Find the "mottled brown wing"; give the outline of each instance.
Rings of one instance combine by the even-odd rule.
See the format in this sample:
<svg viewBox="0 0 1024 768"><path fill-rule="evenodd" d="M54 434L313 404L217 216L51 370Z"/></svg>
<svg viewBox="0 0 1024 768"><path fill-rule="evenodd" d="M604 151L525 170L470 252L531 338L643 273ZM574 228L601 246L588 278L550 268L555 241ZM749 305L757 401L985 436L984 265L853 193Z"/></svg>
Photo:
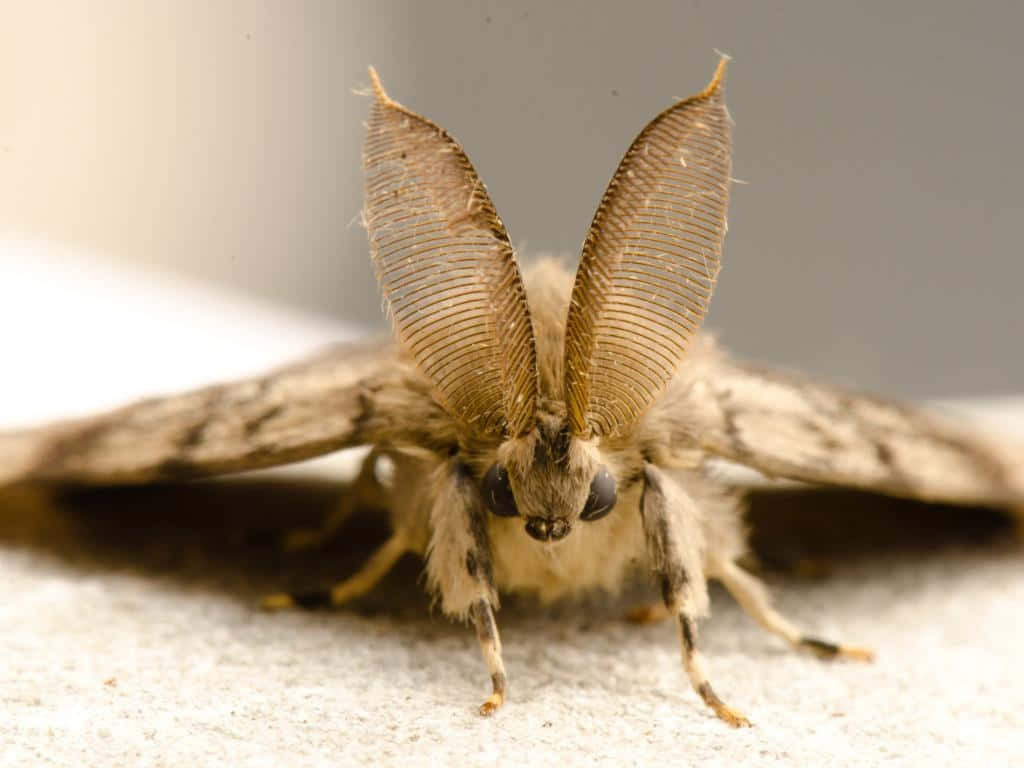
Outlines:
<svg viewBox="0 0 1024 768"><path fill-rule="evenodd" d="M374 94L364 147L365 218L379 280L399 338L434 386L438 397L452 415L471 431L490 436L518 436L532 429L536 412L537 370L533 332L521 278L507 233L483 185L460 146L437 125L389 99L372 69Z"/></svg>
<svg viewBox="0 0 1024 768"><path fill-rule="evenodd" d="M584 244L568 316L565 351L565 395L570 427L575 434L607 435L631 425L661 393L672 378L706 312L719 268L719 259L725 228L731 165L731 128L722 93L725 64L723 57L710 84L702 93L673 105L650 122L633 142L613 177L598 208Z"/></svg>
<svg viewBox="0 0 1024 768"><path fill-rule="evenodd" d="M1024 507L1024 448L948 418L866 395L850 393L795 375L715 357L695 366L695 370L672 386L679 398L666 398L666 409L674 399L678 405L673 432L697 443L707 451L755 469L768 476L843 486L930 501Z"/></svg>
<svg viewBox="0 0 1024 768"><path fill-rule="evenodd" d="M0 486L21 481L96 484L121 484L193 478L284 464L360 444L381 443L445 451L456 442L451 420L429 395L428 384L412 366L396 359L393 343L340 345L313 359L256 378L214 386L183 394L145 400L101 415L13 433L0 434Z"/></svg>

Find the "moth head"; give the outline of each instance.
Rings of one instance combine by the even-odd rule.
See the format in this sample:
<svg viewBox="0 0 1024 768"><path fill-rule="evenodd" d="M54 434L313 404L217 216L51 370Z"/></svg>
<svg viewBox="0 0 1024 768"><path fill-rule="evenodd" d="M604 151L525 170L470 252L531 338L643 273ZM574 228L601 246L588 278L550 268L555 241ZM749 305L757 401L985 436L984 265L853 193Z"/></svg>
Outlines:
<svg viewBox="0 0 1024 768"><path fill-rule="evenodd" d="M617 503L617 482L612 470L605 462L596 442L573 436L563 418L542 414L538 419L536 428L528 435L506 441L498 450L494 461L485 471L481 480L481 493L489 512L496 517L521 519L526 534L541 542L557 542L563 540L578 526L593 523L607 516Z"/></svg>

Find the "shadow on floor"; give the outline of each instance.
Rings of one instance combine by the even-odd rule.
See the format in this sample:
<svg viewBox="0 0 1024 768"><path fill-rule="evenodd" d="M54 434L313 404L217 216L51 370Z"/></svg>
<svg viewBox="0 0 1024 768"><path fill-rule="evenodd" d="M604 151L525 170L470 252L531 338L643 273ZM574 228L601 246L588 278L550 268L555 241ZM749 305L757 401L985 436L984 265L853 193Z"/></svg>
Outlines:
<svg viewBox="0 0 1024 768"><path fill-rule="evenodd" d="M351 519L341 534L319 549L286 555L280 545L283 534L293 528L318 524L338 502L338 484L325 481L256 477L232 480L161 486L53 491L29 488L0 489L0 547L32 550L84 571L124 571L171 577L193 587L217 590L253 603L260 594L287 588L299 590L331 584L353 572L388 531L383 511L367 510ZM981 550L1014 541L1017 521L1003 512L910 502L849 491L791 491L758 492L752 496L749 517L752 547L761 565L799 577L825 578L831 565L844 560L897 555L920 557L948 548ZM422 562L408 555L378 589L352 607L361 614L421 615L430 605L421 585ZM655 592L641 583L622 600L653 599ZM621 611L621 600L609 607L596 597L587 614Z"/></svg>

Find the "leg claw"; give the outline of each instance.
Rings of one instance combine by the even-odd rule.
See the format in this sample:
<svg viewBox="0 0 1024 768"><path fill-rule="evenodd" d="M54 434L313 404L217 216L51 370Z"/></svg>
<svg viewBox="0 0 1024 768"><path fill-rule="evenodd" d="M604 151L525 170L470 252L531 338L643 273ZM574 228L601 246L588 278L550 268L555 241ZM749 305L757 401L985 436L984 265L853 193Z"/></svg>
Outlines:
<svg viewBox="0 0 1024 768"><path fill-rule="evenodd" d="M657 602L639 606L627 613L626 618L629 622L640 625L659 623L669 617L669 611L662 602Z"/></svg>
<svg viewBox="0 0 1024 768"><path fill-rule="evenodd" d="M714 709L716 716L734 728L752 727L751 722L745 716L729 707L723 703L720 707Z"/></svg>
<svg viewBox="0 0 1024 768"><path fill-rule="evenodd" d="M809 651L824 660L844 659L865 662L875 661L875 652L871 649L860 646L834 643L810 637L803 637L797 642L798 647Z"/></svg>
<svg viewBox="0 0 1024 768"><path fill-rule="evenodd" d="M276 593L264 596L260 602L261 609L268 611L278 611L293 608L296 604L292 596L286 593Z"/></svg>
<svg viewBox="0 0 1024 768"><path fill-rule="evenodd" d="M479 708L479 712L481 716L488 717L492 715L502 706L504 698L503 694L495 693L490 696Z"/></svg>
<svg viewBox="0 0 1024 768"><path fill-rule="evenodd" d="M838 656L840 658L856 661L865 662L874 662L876 655L874 650L866 647L850 645L840 645Z"/></svg>
<svg viewBox="0 0 1024 768"><path fill-rule="evenodd" d="M723 702L712 689L709 683L705 682L697 687L697 691L707 706L713 710L716 716L734 728L747 727L751 727L751 723L746 717Z"/></svg>

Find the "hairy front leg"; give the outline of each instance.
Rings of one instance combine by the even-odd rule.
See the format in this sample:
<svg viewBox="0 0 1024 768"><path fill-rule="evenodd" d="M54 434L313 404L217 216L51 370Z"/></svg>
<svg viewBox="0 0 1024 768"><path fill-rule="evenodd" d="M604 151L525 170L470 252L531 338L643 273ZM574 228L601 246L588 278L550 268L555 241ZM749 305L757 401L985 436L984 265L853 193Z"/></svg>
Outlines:
<svg viewBox="0 0 1024 768"><path fill-rule="evenodd" d="M715 692L709 681L705 661L698 648L697 619L707 613L708 601L706 583L702 568L702 553L703 545L699 512L694 502L678 484L653 464L646 464L644 472L645 484L641 504L641 512L649 556L661 583L664 604L668 612L677 617L683 662L692 686L705 703L721 719L733 727L749 726L747 718L724 703Z"/></svg>
<svg viewBox="0 0 1024 768"><path fill-rule="evenodd" d="M456 457L439 467L435 475L435 501L431 510L431 537L427 555L427 577L432 591L440 596L442 609L448 615L455 618L473 620L481 651L491 679L492 693L479 709L481 715L490 716L503 704L506 692L506 676L501 654L501 641L494 615L498 602L494 581L491 551L487 530L487 518L482 497L469 469Z"/></svg>

